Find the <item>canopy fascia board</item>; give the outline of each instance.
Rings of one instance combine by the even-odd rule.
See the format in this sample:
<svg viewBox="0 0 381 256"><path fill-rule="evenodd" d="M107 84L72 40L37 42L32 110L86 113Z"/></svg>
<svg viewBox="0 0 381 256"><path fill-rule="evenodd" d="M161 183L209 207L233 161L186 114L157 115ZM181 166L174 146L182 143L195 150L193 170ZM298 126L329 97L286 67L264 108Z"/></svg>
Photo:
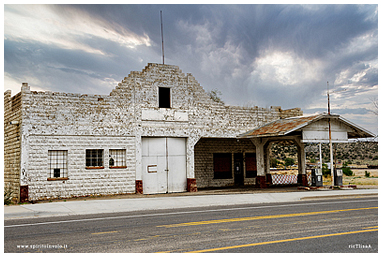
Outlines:
<svg viewBox="0 0 381 256"><path fill-rule="evenodd" d="M358 134L358 138L363 138L376 137L374 134L351 122L345 119L338 115L321 114L321 115L316 116L316 118L310 120L293 128L286 131L271 133L253 135L249 135L255 130L260 129L266 126L268 126L280 120L276 120L261 126L253 130L247 132L238 136L240 138L263 138L280 137L290 135L294 132L303 132L303 128L307 126L320 120L329 119L333 120L337 120L341 122L350 128L353 129L356 134ZM329 140L324 139L320 138L314 139L302 139L303 142L317 142L328 143ZM347 136L347 139L339 138L331 141L334 143L345 143L349 141L347 140L355 138ZM293 117L289 119L296 119L301 117Z"/></svg>

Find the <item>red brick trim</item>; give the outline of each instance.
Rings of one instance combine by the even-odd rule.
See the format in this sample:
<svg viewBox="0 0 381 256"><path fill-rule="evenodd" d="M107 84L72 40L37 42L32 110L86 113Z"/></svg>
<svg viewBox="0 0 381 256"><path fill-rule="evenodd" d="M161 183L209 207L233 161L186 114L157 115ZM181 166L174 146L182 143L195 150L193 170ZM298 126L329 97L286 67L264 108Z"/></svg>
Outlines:
<svg viewBox="0 0 381 256"><path fill-rule="evenodd" d="M196 179L194 178L187 178L187 191L190 192L197 192L198 190L197 191L197 186Z"/></svg>
<svg viewBox="0 0 381 256"><path fill-rule="evenodd" d="M272 175L270 174L266 174L266 182L268 185L272 185Z"/></svg>
<svg viewBox="0 0 381 256"><path fill-rule="evenodd" d="M306 174L298 174L298 183L303 186L308 186L308 179Z"/></svg>
<svg viewBox="0 0 381 256"><path fill-rule="evenodd" d="M264 176L257 176L256 179L256 185L254 185L258 188L265 188L267 187L266 182L266 177Z"/></svg>
<svg viewBox="0 0 381 256"><path fill-rule="evenodd" d="M136 187L136 194L143 194L143 189L142 180L136 180L136 185L135 183Z"/></svg>
<svg viewBox="0 0 381 256"><path fill-rule="evenodd" d="M23 185L25 186L20 186L20 203L28 202L28 185Z"/></svg>

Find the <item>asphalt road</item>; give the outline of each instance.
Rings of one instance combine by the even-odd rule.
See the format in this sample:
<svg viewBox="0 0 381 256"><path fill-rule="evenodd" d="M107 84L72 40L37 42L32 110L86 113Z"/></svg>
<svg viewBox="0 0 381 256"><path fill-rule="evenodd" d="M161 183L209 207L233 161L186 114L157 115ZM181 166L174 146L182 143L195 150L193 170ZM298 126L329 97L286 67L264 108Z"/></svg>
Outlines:
<svg viewBox="0 0 381 256"><path fill-rule="evenodd" d="M51 253L60 252L109 252L113 253L126 252L177 252L260 253L331 253L335 252L346 253L378 252L378 197L365 197L363 198L319 200L288 203L245 205L230 207L210 207L157 211L135 212L112 214L101 214L95 215L7 220L4 224L4 249L5 253L40 252L47 252Z"/></svg>

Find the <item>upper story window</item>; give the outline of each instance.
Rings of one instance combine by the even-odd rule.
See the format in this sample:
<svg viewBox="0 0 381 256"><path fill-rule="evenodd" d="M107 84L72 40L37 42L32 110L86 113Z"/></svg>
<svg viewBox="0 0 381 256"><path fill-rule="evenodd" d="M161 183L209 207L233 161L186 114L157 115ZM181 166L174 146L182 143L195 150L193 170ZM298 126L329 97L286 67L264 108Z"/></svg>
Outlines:
<svg viewBox="0 0 381 256"><path fill-rule="evenodd" d="M158 95L159 101L159 108L171 108L171 101L170 88L164 87L159 87Z"/></svg>

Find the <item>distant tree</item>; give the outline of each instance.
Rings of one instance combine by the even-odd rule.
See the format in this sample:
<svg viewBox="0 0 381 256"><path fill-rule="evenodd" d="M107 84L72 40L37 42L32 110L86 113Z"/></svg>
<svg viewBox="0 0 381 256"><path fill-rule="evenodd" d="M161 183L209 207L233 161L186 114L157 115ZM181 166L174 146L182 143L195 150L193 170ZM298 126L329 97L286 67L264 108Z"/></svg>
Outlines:
<svg viewBox="0 0 381 256"><path fill-rule="evenodd" d="M285 158L284 164L286 168L288 166L294 165L295 162L294 159L290 158Z"/></svg>

